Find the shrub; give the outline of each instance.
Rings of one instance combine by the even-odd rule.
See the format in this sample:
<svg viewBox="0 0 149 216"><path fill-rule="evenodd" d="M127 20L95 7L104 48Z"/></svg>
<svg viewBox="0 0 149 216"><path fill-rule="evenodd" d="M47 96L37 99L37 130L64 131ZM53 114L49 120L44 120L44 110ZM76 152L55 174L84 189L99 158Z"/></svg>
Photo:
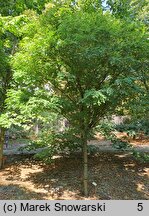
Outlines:
<svg viewBox="0 0 149 216"><path fill-rule="evenodd" d="M133 155L136 159L140 161L140 162L147 163L149 162L149 154L147 153L137 152L139 151L133 150Z"/></svg>

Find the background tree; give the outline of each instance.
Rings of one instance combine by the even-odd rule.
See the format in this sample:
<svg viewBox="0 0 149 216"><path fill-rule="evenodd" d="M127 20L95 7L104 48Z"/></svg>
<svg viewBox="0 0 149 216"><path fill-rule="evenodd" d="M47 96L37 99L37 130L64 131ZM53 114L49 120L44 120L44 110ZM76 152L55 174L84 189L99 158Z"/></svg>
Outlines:
<svg viewBox="0 0 149 216"><path fill-rule="evenodd" d="M149 20L148 13L147 13L149 5L147 0L113 0L107 0L106 2L108 7L114 16L124 19L137 20L137 19L144 22L144 23L148 24Z"/></svg>
<svg viewBox="0 0 149 216"><path fill-rule="evenodd" d="M0 168L2 164L2 159L5 129L3 129L7 126L8 128L7 119L2 115L7 112L6 111L5 101L7 97L7 92L10 87L10 85L12 82L12 76L13 72L11 68L10 61L11 57L13 56L17 49L17 44L21 37L21 33L20 29L22 29L22 25L25 29L26 23L29 23L29 20L33 20L35 16L35 14L32 10L36 11L37 13L41 13L42 11L45 7L45 3L50 1L42 0L27 1L23 0L13 0L9 1L7 0L5 1L0 1L0 16L1 14L0 21L0 58L1 56L0 69L1 72L0 77L0 94L1 98L0 103L0 115L1 121L0 126L1 124L0 153ZM29 9L31 10L29 11L25 11ZM15 86L14 84L13 87Z"/></svg>
<svg viewBox="0 0 149 216"><path fill-rule="evenodd" d="M34 15L33 11L30 16L28 16L26 11L26 15L22 15L15 17L7 16L9 17L0 17L0 118L1 116L0 129L1 132L0 137L0 169L2 165L3 149L4 143L5 129L6 128L7 128L9 124L7 124L5 120L5 116L3 119L3 115L6 113L7 109L6 105L7 93L10 88L10 86L15 86L15 84L12 79L13 75L13 71L11 67L11 59L17 50L18 44L22 36L22 33L20 29L25 28L26 24L31 20L33 21L35 13Z"/></svg>
<svg viewBox="0 0 149 216"><path fill-rule="evenodd" d="M25 11L31 9L29 10L33 10L40 14L45 8L45 4L51 0L28 0L30 1L24 0L6 0L4 1L0 1L0 14L3 16L16 16L20 15Z"/></svg>
<svg viewBox="0 0 149 216"><path fill-rule="evenodd" d="M138 59L140 58L142 60L141 62L141 67L139 66L140 64L138 63L137 62L136 67L140 68L140 74L139 72L140 77L138 83L138 84L142 86L141 88L142 90L140 93L138 90L138 94L131 98L131 102L129 103L130 111L128 114L133 118L137 119L137 118L141 119L142 118L144 119L145 114L147 119L149 115L148 102L149 104L149 91L148 87L149 83L149 77L147 69L148 67L148 57L149 53L144 48L145 52L139 53L137 53ZM136 0L125 0L121 1L117 0L107 0L107 5L109 6L110 10L114 16L124 19L130 20L130 22L143 22L147 27L148 28L149 19L147 11L149 6L148 1L144 0L140 1ZM144 66L142 68L142 61ZM136 91L137 93L137 88Z"/></svg>
<svg viewBox="0 0 149 216"><path fill-rule="evenodd" d="M2 35L2 23L0 19L1 28L0 31L1 36L0 34L0 113L1 115L4 111L4 107L5 107L4 103L6 98L6 92L8 88L10 79L11 79L10 67L9 66L8 59L6 55L4 45L4 41ZM4 141L5 129L2 127L0 127L0 168L2 167L2 163L3 151Z"/></svg>

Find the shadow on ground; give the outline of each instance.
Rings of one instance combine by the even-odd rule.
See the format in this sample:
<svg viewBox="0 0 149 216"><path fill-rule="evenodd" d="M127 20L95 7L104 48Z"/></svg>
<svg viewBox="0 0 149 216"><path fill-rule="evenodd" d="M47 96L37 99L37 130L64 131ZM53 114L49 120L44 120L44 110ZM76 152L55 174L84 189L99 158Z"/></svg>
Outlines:
<svg viewBox="0 0 149 216"><path fill-rule="evenodd" d="M41 162L33 160L31 156L29 157L24 156L24 157L17 156L13 158L0 173L0 179L3 179L0 183L0 199L7 199L5 192L8 196L8 199L79 199L85 199L82 194L82 181L83 165L81 155L72 155L69 157L63 157L55 159L53 163L49 165L47 165ZM125 200L130 199L134 200L149 199L149 164L143 164L133 159L132 156L122 153L99 153L98 155L89 157L89 187L90 197L87 199L121 199ZM91 182L97 182L97 187L96 192ZM61 188L60 194L59 192L59 188Z"/></svg>
<svg viewBox="0 0 149 216"><path fill-rule="evenodd" d="M24 187L18 185L12 184L8 184L10 185L0 185L0 200L24 200L39 199L43 199L43 195L45 194L39 193L38 193L31 191Z"/></svg>

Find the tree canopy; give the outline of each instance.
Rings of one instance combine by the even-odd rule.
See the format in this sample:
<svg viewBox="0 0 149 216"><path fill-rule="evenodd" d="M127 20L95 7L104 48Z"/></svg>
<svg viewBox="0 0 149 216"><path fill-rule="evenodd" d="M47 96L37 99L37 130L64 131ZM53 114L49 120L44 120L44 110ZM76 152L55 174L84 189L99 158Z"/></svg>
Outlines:
<svg viewBox="0 0 149 216"><path fill-rule="evenodd" d="M6 1L1 1L0 4L0 14L3 16L16 16L21 14L26 10L34 10L38 13L40 14L45 7L45 3L50 2L47 0L28 0L30 1L22 0L4 0Z"/></svg>

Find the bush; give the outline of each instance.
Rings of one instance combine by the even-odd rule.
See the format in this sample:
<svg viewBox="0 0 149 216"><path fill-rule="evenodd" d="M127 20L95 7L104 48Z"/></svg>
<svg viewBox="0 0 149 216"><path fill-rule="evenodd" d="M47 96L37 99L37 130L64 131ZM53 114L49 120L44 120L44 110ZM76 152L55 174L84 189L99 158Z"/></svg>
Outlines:
<svg viewBox="0 0 149 216"><path fill-rule="evenodd" d="M27 138L28 136L27 132L21 127L17 126L11 126L13 127L9 128L8 133L9 131L9 138L12 139L16 139Z"/></svg>
<svg viewBox="0 0 149 216"><path fill-rule="evenodd" d="M130 123L125 124L125 123L118 125L115 126L115 129L120 132L126 132L128 136L132 137L133 138L137 137L139 134L141 132L146 135L148 136L149 134L149 120L147 119L143 119L141 120L133 121Z"/></svg>
<svg viewBox="0 0 149 216"><path fill-rule="evenodd" d="M97 147L93 145L89 145L88 148L88 154L93 155L95 155L98 151L98 147Z"/></svg>
<svg viewBox="0 0 149 216"><path fill-rule="evenodd" d="M136 159L140 161L140 162L147 163L149 162L149 154L147 153L137 152L139 151L133 150L133 155Z"/></svg>
<svg viewBox="0 0 149 216"><path fill-rule="evenodd" d="M39 136L36 140L32 141L31 141L29 145L24 148L29 151L32 150L34 150L39 148L43 148L43 150L35 155L35 158L38 159L42 160L46 162L51 162L54 155L64 153L68 153L76 151L81 149L81 146L80 137L76 135L75 134L72 128L70 128L65 131L61 132L58 132L50 130L45 130L40 132Z"/></svg>
<svg viewBox="0 0 149 216"><path fill-rule="evenodd" d="M125 141L123 141L120 139L114 139L113 141L112 139L112 144L114 148L125 151L126 150L130 150L128 149L132 148L132 145L129 143Z"/></svg>

